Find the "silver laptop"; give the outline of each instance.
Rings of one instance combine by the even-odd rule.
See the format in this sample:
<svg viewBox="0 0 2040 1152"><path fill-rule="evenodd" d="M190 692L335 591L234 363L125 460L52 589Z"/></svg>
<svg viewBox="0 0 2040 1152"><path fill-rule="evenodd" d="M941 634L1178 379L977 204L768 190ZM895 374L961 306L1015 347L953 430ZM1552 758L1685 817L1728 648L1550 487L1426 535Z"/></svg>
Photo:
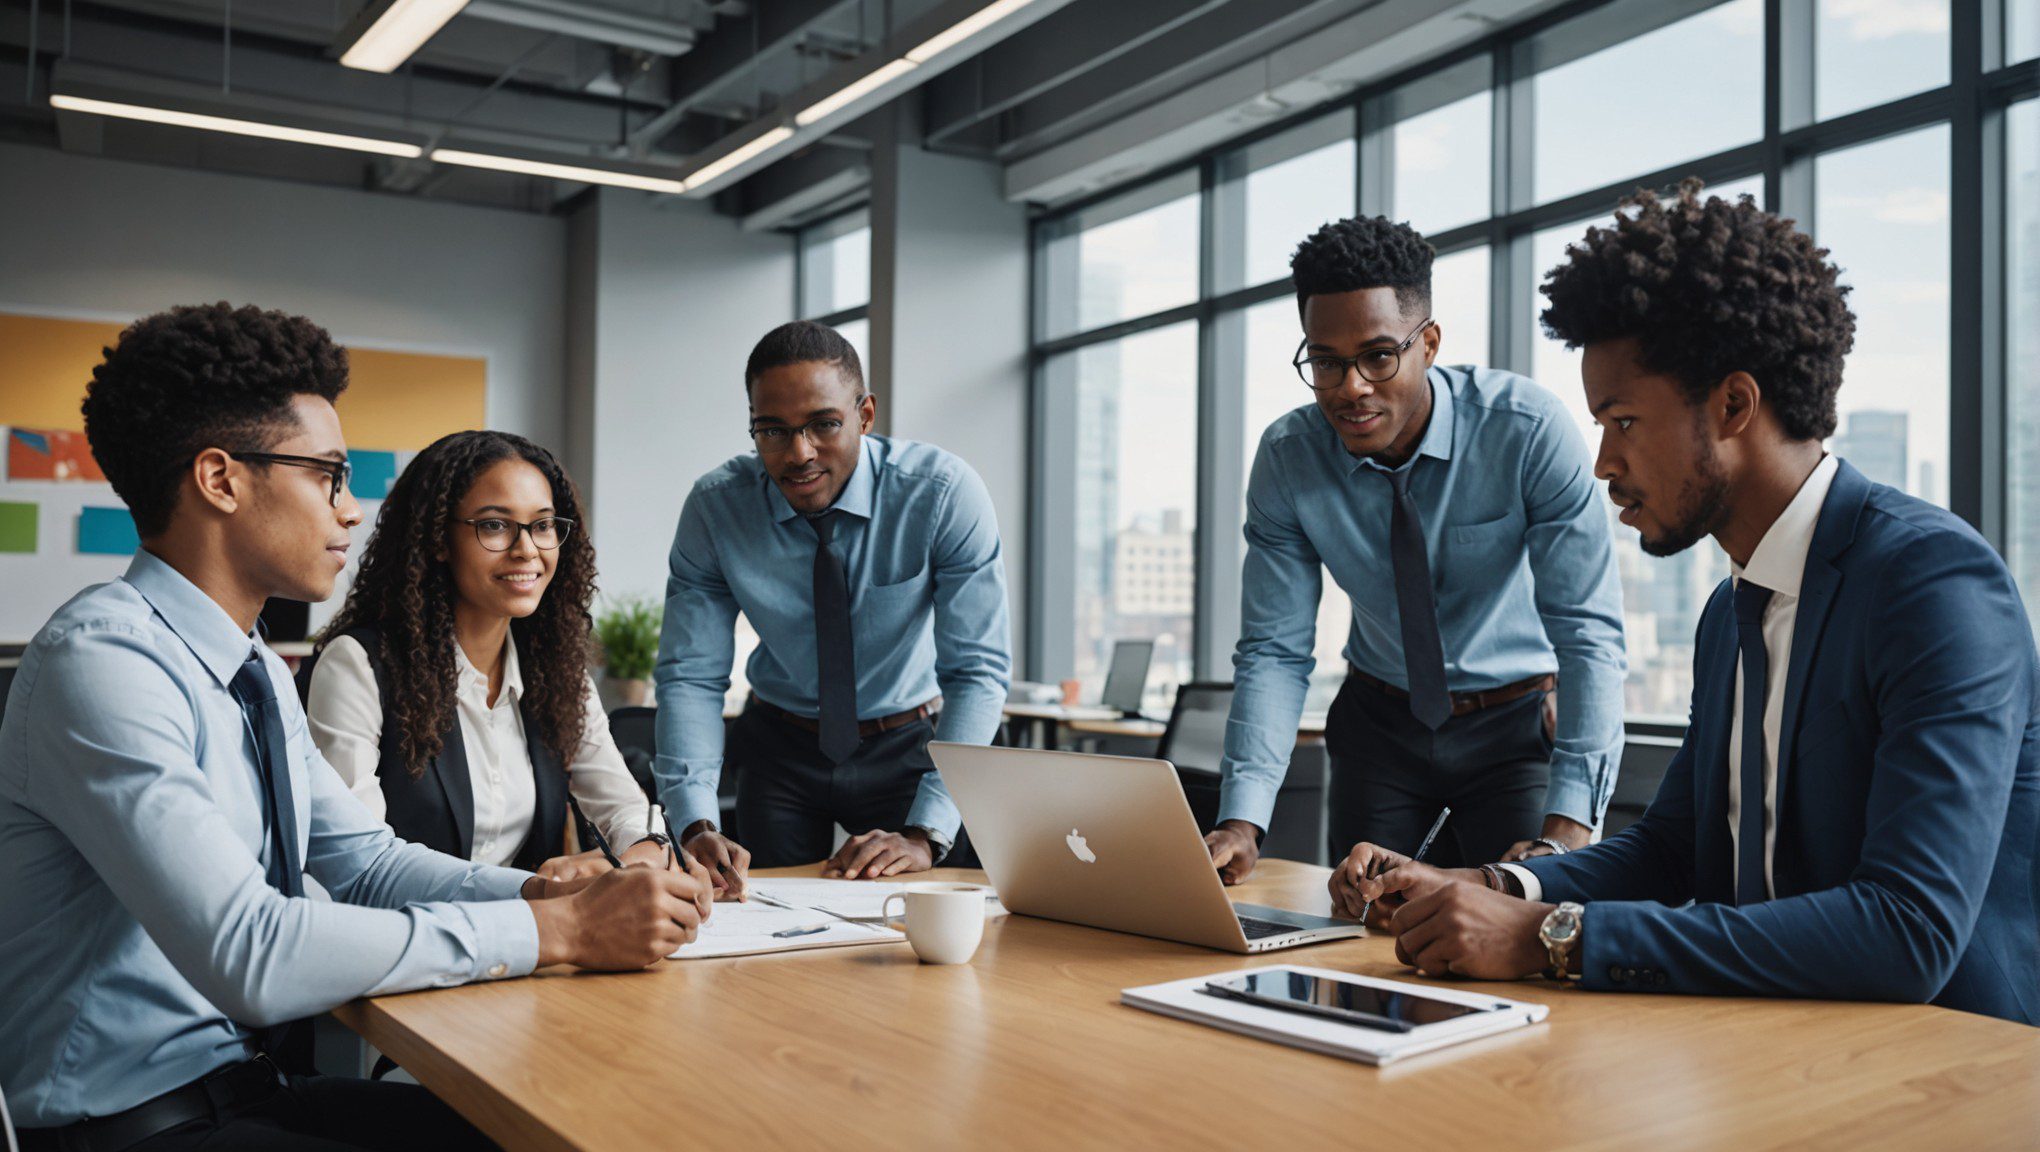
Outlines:
<svg viewBox="0 0 2040 1152"><path fill-rule="evenodd" d="M1159 760L932 742L927 747L960 811L969 836L1003 904L1012 912L1243 953L1255 953L1364 934L1356 923L1261 906L1231 903L1213 866L1172 765Z"/></svg>

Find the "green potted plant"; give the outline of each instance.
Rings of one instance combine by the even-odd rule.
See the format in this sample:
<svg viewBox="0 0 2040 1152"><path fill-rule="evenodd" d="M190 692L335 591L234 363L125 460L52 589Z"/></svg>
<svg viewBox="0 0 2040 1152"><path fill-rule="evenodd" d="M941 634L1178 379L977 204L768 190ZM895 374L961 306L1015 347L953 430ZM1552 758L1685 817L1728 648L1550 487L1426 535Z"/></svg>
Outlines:
<svg viewBox="0 0 2040 1152"><path fill-rule="evenodd" d="M611 706L641 706L648 702L651 689L651 676L657 656L662 619L658 605L648 597L630 597L613 601L596 615L595 636L604 656L606 687L614 702Z"/></svg>

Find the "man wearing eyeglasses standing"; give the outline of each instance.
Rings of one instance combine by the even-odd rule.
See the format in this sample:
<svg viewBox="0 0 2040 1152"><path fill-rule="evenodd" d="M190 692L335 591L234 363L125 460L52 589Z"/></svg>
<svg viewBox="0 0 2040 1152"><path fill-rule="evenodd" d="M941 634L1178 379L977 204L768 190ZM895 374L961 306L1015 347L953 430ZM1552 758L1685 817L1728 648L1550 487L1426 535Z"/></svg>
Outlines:
<svg viewBox="0 0 2040 1152"><path fill-rule="evenodd" d="M985 744L997 729L1010 670L1007 597L996 516L984 483L963 460L932 446L870 434L877 413L854 348L830 327L795 321L765 335L745 367L755 453L736 457L697 480L682 512L672 553L658 669L658 787L683 843L713 873L720 896L741 896L746 869L828 860L823 875L866 878L923 870L941 861L955 841L961 821L924 748L929 739ZM722 710L734 660L734 623L742 611L760 639L746 667L753 697L729 730L727 756L739 767L736 841L719 826L717 786L726 754ZM839 823L852 837L831 856L832 828Z"/></svg>
<svg viewBox="0 0 2040 1152"><path fill-rule="evenodd" d="M1247 495L1241 620L1218 825L1206 839L1223 879L1234 884L1249 875L1289 762L1311 669L1323 569L1352 599L1347 678L1327 717L1329 841L1335 861L1362 841L1413 849L1444 806L1453 809L1433 856L1474 864L1564 851L1586 845L1607 804L1618 771L1625 662L1619 590L1607 524L1582 438L1557 398L1525 378L1492 369L1436 365L1444 333L1431 317L1431 248L1412 228L1377 217L1331 222L1300 245L1291 262L1304 334L1293 367L1316 398L1270 425L1257 450Z"/></svg>

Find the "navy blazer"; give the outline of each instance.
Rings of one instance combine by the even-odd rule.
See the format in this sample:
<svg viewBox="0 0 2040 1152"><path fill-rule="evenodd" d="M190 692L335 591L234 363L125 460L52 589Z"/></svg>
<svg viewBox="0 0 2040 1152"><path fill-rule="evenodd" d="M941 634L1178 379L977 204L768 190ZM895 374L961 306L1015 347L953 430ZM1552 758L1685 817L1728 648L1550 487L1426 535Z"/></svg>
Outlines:
<svg viewBox="0 0 2040 1152"><path fill-rule="evenodd" d="M1826 496L1806 564L1791 647L1778 754L1773 900L1739 908L1734 902L1734 851L1727 818L1730 727L1737 642L1730 581L1716 588L1698 624L1691 726L1641 821L1597 846L1527 862L1550 899L1585 903L1582 981L1588 988L1932 1003L2031 1024L2040 1023L2040 917L2036 917L2036 836L2040 836L2040 662L2028 617L2006 564L1976 532L1952 514L1868 479L1843 461Z"/></svg>

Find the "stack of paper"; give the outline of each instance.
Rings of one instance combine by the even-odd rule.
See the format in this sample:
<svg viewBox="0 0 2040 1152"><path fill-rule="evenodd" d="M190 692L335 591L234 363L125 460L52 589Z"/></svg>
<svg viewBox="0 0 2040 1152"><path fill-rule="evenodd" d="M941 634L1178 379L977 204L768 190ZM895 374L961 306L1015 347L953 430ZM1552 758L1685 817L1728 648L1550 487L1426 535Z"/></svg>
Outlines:
<svg viewBox="0 0 2040 1152"><path fill-rule="evenodd" d="M879 925L853 922L815 909L777 907L760 902L717 904L695 940L673 952L670 959L692 959L737 956L819 948L904 941L904 934Z"/></svg>

